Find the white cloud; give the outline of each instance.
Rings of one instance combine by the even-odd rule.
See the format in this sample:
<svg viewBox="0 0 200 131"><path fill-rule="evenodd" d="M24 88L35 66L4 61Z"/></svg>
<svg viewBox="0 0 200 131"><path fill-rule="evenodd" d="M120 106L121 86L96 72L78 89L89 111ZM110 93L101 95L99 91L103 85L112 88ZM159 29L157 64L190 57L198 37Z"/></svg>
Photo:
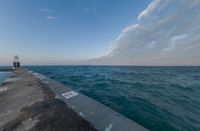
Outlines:
<svg viewBox="0 0 200 131"><path fill-rule="evenodd" d="M46 16L47 19L52 20L57 20L58 18L54 16Z"/></svg>
<svg viewBox="0 0 200 131"><path fill-rule="evenodd" d="M148 45L145 47L150 48L154 48L156 45L156 41L154 40L151 42L146 44Z"/></svg>
<svg viewBox="0 0 200 131"><path fill-rule="evenodd" d="M47 13L47 16L45 16L46 19L51 20L58 20L58 18L52 15L50 14L52 14L52 10L51 10L47 8L40 8L40 11L45 12L46 15Z"/></svg>
<svg viewBox="0 0 200 131"><path fill-rule="evenodd" d="M196 63L200 65L200 59L199 61L200 53L200 25L199 27L200 19L199 15L200 11L200 0L162 0L153 0L144 11L141 12L138 17L139 20L138 23L128 26L124 29L122 31L115 41L115 47L109 55L102 57L98 59L89 61L89 62L93 63L102 64L122 64L145 65L161 65L172 64L170 65L179 64L187 64L191 65Z"/></svg>
<svg viewBox="0 0 200 131"><path fill-rule="evenodd" d="M175 50L176 46L177 46L182 43L181 41L185 39L186 37L187 39L187 35L185 34L180 34L182 35L173 36L171 39L170 43L169 43L167 48L162 49L162 51L167 52L167 51L171 51Z"/></svg>
<svg viewBox="0 0 200 131"><path fill-rule="evenodd" d="M144 10L140 13L138 17L138 21L144 17L146 17L150 15L152 13L153 13L154 10L158 8L158 7L161 2L161 0L152 0L152 1L145 10Z"/></svg>
<svg viewBox="0 0 200 131"><path fill-rule="evenodd" d="M49 9L45 8L40 8L40 11L47 12L53 12Z"/></svg>
<svg viewBox="0 0 200 131"><path fill-rule="evenodd" d="M172 37L172 39L170 40L175 41L182 40L186 38L188 36L185 34L181 34L183 35L179 35Z"/></svg>

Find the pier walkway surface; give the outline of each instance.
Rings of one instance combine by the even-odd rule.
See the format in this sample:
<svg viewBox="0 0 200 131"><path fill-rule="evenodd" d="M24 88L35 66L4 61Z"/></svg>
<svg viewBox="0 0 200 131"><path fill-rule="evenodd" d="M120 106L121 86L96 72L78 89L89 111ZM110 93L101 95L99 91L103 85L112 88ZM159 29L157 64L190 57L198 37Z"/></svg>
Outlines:
<svg viewBox="0 0 200 131"><path fill-rule="evenodd" d="M20 70L13 71L15 75L8 79L0 88L5 90L0 91L0 131L8 131L12 130L21 131L25 130L38 131L98 131L147 131L147 129L138 124L113 110L88 97L61 84L40 74L32 72L33 71L18 69Z"/></svg>

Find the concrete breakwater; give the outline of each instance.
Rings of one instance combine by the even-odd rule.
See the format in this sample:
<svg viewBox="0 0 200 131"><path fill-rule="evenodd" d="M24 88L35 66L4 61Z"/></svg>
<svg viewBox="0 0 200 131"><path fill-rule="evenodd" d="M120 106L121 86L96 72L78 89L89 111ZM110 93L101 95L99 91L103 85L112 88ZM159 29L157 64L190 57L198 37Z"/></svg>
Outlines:
<svg viewBox="0 0 200 131"><path fill-rule="evenodd" d="M65 131L63 130L72 131L93 131L97 130L104 131L143 131L148 130L143 127L120 114L105 106L90 98L63 85L40 74L31 71L25 70L20 69L13 72L16 74L0 87L0 88L5 89L0 92L0 131L19 130L48 130Z"/></svg>

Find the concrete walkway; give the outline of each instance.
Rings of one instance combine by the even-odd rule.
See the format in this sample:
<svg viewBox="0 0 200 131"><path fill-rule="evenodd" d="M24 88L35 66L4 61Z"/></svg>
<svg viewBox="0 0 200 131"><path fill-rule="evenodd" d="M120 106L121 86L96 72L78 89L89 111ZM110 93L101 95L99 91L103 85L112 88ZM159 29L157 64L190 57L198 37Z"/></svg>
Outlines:
<svg viewBox="0 0 200 131"><path fill-rule="evenodd" d="M6 83L2 84L0 87L0 131L97 131L93 125L84 119L70 108L68 107L66 103L59 99L57 99L55 95L46 84L39 79L23 70L14 71L15 75L8 79Z"/></svg>

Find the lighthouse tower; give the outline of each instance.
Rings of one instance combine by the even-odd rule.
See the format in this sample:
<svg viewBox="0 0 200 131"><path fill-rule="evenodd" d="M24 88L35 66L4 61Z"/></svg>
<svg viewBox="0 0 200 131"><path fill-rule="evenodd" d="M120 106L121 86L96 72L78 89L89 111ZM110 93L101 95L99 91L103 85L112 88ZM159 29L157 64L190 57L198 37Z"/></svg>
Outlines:
<svg viewBox="0 0 200 131"><path fill-rule="evenodd" d="M19 58L16 54L16 56L14 56L13 67L15 68L19 68L20 66Z"/></svg>

